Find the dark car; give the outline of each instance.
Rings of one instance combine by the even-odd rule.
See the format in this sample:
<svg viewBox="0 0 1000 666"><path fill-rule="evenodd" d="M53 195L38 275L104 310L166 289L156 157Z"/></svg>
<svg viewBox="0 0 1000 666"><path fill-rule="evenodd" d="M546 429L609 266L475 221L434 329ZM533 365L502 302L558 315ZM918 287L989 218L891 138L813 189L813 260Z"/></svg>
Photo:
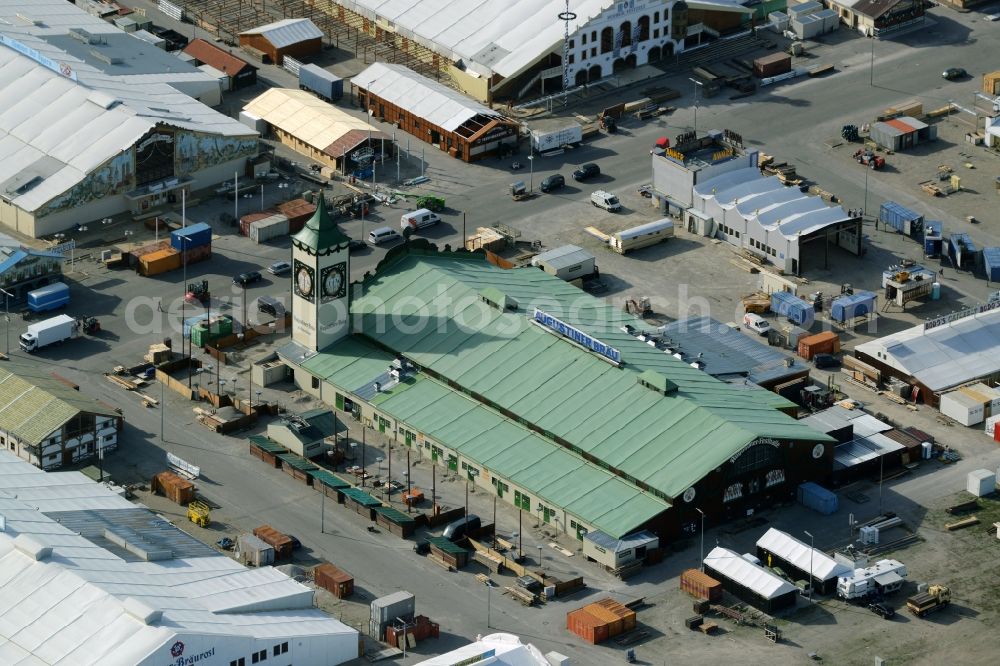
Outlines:
<svg viewBox="0 0 1000 666"><path fill-rule="evenodd" d="M258 300L258 311L262 313L270 315L276 318L284 317L285 313L285 308L282 302L276 298L267 296L261 296Z"/></svg>
<svg viewBox="0 0 1000 666"><path fill-rule="evenodd" d="M881 603L870 603L868 607L869 610L874 613L885 619L892 619L895 615L895 610L892 608Z"/></svg>
<svg viewBox="0 0 1000 666"><path fill-rule="evenodd" d="M355 252L366 249L368 247L367 243L363 240L359 239L351 239L349 242L349 252Z"/></svg>
<svg viewBox="0 0 1000 666"><path fill-rule="evenodd" d="M233 278L233 284L237 284L245 287L250 284L260 281L263 277L259 271L249 271L238 275Z"/></svg>
<svg viewBox="0 0 1000 666"><path fill-rule="evenodd" d="M601 171L598 165L594 163L586 163L572 173L573 177L575 181L583 181L597 176L601 174Z"/></svg>
<svg viewBox="0 0 1000 666"><path fill-rule="evenodd" d="M968 72L963 68L954 67L946 69L942 73L942 77L947 80L963 79L968 77Z"/></svg>
<svg viewBox="0 0 1000 666"><path fill-rule="evenodd" d="M835 356L831 354L818 354L813 358L815 367L822 369L825 368L837 368L841 366L841 361Z"/></svg>
<svg viewBox="0 0 1000 666"><path fill-rule="evenodd" d="M424 555L428 554L430 551L430 545L428 541L424 540L418 540L413 545L413 549L417 554Z"/></svg>
<svg viewBox="0 0 1000 666"><path fill-rule="evenodd" d="M560 174L553 174L541 181L540 186L541 191L546 193L561 188L565 186L565 178Z"/></svg>

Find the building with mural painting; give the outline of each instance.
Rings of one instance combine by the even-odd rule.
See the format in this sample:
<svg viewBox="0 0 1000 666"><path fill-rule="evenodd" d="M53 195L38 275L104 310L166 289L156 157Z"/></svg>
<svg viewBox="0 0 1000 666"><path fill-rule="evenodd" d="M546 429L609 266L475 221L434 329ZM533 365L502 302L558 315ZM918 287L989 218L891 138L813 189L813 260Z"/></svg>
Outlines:
<svg viewBox="0 0 1000 666"><path fill-rule="evenodd" d="M0 134L0 221L4 227L32 237L46 236L124 212L140 218L181 197L181 191L200 190L232 177L258 149L256 132L209 107L222 99L218 80L62 0L36 0L26 13L24 2L0 0Z"/></svg>

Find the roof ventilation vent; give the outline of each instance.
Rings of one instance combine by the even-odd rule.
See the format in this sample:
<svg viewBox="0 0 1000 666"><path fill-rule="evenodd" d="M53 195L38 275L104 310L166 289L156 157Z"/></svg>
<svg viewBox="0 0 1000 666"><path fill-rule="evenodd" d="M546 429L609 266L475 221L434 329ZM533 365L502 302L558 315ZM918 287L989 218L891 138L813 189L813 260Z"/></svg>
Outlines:
<svg viewBox="0 0 1000 666"><path fill-rule="evenodd" d="M124 609L127 613L146 625L150 625L160 620L162 616L162 610L155 609L143 602L132 597L128 597L123 600L123 604Z"/></svg>
<svg viewBox="0 0 1000 666"><path fill-rule="evenodd" d="M96 45L103 43L101 37L81 28L71 28L68 34L72 37L85 44Z"/></svg>
<svg viewBox="0 0 1000 666"><path fill-rule="evenodd" d="M666 377L659 373L652 370L647 370L640 374L637 379L639 384L651 390L663 395L667 395L677 390L677 385Z"/></svg>
<svg viewBox="0 0 1000 666"><path fill-rule="evenodd" d="M52 548L44 545L29 535L21 534L14 540L15 547L24 554L36 561L41 561L50 557L52 552Z"/></svg>
<svg viewBox="0 0 1000 666"><path fill-rule="evenodd" d="M488 287L478 292L481 300L497 310L503 312L509 310L517 310L518 306L518 302L494 287Z"/></svg>
<svg viewBox="0 0 1000 666"><path fill-rule="evenodd" d="M101 61L109 65L119 65L124 61L119 57L114 57L93 49L88 53L96 59Z"/></svg>

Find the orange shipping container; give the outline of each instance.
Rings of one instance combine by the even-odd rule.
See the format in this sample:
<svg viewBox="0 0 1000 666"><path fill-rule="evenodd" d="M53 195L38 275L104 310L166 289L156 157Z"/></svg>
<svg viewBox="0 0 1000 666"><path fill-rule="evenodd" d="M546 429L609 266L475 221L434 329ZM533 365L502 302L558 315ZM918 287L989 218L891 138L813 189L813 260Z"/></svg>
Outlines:
<svg viewBox="0 0 1000 666"><path fill-rule="evenodd" d="M567 629L578 636L593 644L598 644L608 639L609 637L607 624L593 615L585 608L581 608L567 614Z"/></svg>
<svg viewBox="0 0 1000 666"><path fill-rule="evenodd" d="M629 631L635 627L636 623L636 612L611 598L606 598L593 603L592 606L596 608L600 608L602 612L610 614L611 617L622 620L622 633Z"/></svg>
<svg viewBox="0 0 1000 666"><path fill-rule="evenodd" d="M331 592L338 598L345 598L353 595L354 585L354 577L331 564L327 563L323 563L314 569L314 578L316 585Z"/></svg>
<svg viewBox="0 0 1000 666"><path fill-rule="evenodd" d="M680 589L698 599L706 599L713 602L717 602L721 600L723 590L721 582L696 569L688 569L681 574L680 581Z"/></svg>
<svg viewBox="0 0 1000 666"><path fill-rule="evenodd" d="M170 248L147 254L140 257L140 271L142 275L149 276L154 275L180 268L181 264L181 254L175 249Z"/></svg>
<svg viewBox="0 0 1000 666"><path fill-rule="evenodd" d="M180 477L173 473L168 471L164 471L154 476L151 483L151 488L154 493L159 492L175 503L185 505L194 499L194 495L195 487L193 483Z"/></svg>
<svg viewBox="0 0 1000 666"><path fill-rule="evenodd" d="M824 353L835 354L841 351L839 336L835 333L829 331L805 337L799 339L798 351L798 355L807 360L810 360L818 354Z"/></svg>
<svg viewBox="0 0 1000 666"><path fill-rule="evenodd" d="M275 559L281 559L290 558L292 554L292 542L290 538L284 534L279 532L268 525L263 525L253 530L253 534L275 549Z"/></svg>

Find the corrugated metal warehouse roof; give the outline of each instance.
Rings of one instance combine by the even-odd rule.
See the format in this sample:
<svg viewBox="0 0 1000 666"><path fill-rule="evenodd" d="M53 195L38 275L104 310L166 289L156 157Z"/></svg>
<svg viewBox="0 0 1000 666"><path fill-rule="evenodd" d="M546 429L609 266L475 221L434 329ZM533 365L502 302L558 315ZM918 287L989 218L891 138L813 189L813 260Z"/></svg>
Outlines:
<svg viewBox="0 0 1000 666"><path fill-rule="evenodd" d="M720 547L715 547L704 560L705 565L715 570L766 599L772 599L797 590L792 584L745 559L740 555L728 549Z"/></svg>
<svg viewBox="0 0 1000 666"><path fill-rule="evenodd" d="M387 389L372 400L380 411L420 431L470 460L519 485L540 500L565 509L585 522L615 536L623 535L669 508L669 503L643 492L623 480L440 382L419 374L414 381ZM392 355L377 349L360 338L353 336L308 360L304 366L309 372L346 388L370 383L384 372L393 359Z"/></svg>
<svg viewBox="0 0 1000 666"><path fill-rule="evenodd" d="M545 263L557 270L578 264L589 260L594 259L594 255L580 247L575 245L565 245L541 253L532 257L531 263L536 266L541 263Z"/></svg>
<svg viewBox="0 0 1000 666"><path fill-rule="evenodd" d="M0 369L0 428L27 443L36 445L81 412L109 416L116 416L115 412L104 406L98 401L76 391L37 368L9 364Z"/></svg>
<svg viewBox="0 0 1000 666"><path fill-rule="evenodd" d="M467 121L477 116L484 116L488 118L502 118L501 114L471 99L456 91L400 65L376 62L352 78L352 84L377 96L447 131L455 131Z"/></svg>
<svg viewBox="0 0 1000 666"><path fill-rule="evenodd" d="M745 391L720 381L623 331L624 324L645 327L640 321L554 277L532 268L502 270L480 259L409 254L368 283L365 294L351 305L364 330L376 331L379 343L407 356L417 364L531 423L672 499L758 437L815 440L828 439L772 407L789 404L784 399L765 391ZM620 350L625 368L619 368L530 322L534 302L560 314L567 323ZM495 288L519 302L518 313L479 308L481 290ZM679 387L676 393L665 396L639 385L638 374L646 370L659 371ZM434 313L434 323L419 324L432 316L412 305L440 292L454 305L451 311ZM456 323L471 313L474 307L480 323L473 327ZM385 316L402 305L406 327L394 325L398 318Z"/></svg>
<svg viewBox="0 0 1000 666"><path fill-rule="evenodd" d="M82 483L78 472L46 473L0 450L0 513L6 518L6 529L0 532L0 659L5 664L71 664L140 663L158 649L166 651L177 640L188 636L237 637L244 639L286 639L296 636L324 639L323 646L343 660L356 656L357 632L312 607L313 591L269 567L250 570L192 539L148 510L123 499L103 485L89 480ZM128 539L150 540L168 547L173 557L160 561L144 561L101 546L107 529ZM59 500L68 478L77 492L73 505L54 513L44 507Z"/></svg>
<svg viewBox="0 0 1000 666"><path fill-rule="evenodd" d="M261 35L277 48L284 48L301 42L323 38L323 33L309 18L290 18L281 20L241 32L240 34L256 34Z"/></svg>
<svg viewBox="0 0 1000 666"><path fill-rule="evenodd" d="M785 560L808 574L811 567L813 577L821 581L852 573L852 568L838 563L831 557L819 550L815 550L808 545L784 532L771 527L755 544L760 547Z"/></svg>
<svg viewBox="0 0 1000 666"><path fill-rule="evenodd" d="M871 434L863 436L857 436L852 440L836 446L834 454L834 469L839 470L853 467L905 448L902 444L883 434Z"/></svg>
<svg viewBox="0 0 1000 666"><path fill-rule="evenodd" d="M855 350L880 360L915 378L929 389L936 392L983 377L1000 372L1000 310L994 309L945 323L925 331L922 324L912 328L858 345Z"/></svg>
<svg viewBox="0 0 1000 666"><path fill-rule="evenodd" d="M687 362L698 360L705 364L704 371L714 376L740 375L745 376L759 369L769 372L777 372L784 368L784 374L798 374L805 366L796 365L793 358L780 351L734 329L728 325L709 317L694 317L669 323L659 329L670 341L670 347L680 351ZM786 359L792 361L792 365L785 366Z"/></svg>

